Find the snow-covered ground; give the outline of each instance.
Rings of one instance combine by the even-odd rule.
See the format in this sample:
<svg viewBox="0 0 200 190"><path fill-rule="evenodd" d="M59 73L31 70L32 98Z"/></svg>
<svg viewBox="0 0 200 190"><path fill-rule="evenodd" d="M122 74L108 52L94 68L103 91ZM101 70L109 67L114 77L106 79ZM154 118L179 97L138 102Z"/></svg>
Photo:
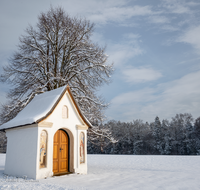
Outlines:
<svg viewBox="0 0 200 190"><path fill-rule="evenodd" d="M200 190L200 156L146 156L124 155L88 155L88 175L82 175L74 174L57 177L53 177L36 181L32 180L17 179L10 176L3 176L5 161L5 154L0 154L0 189L24 189L29 190L33 189L40 190L46 189L51 190L51 189L68 190L90 190L97 189L101 190L108 189L122 190L127 189L140 189L144 190L159 189L171 189L169 190L177 189L185 189Z"/></svg>

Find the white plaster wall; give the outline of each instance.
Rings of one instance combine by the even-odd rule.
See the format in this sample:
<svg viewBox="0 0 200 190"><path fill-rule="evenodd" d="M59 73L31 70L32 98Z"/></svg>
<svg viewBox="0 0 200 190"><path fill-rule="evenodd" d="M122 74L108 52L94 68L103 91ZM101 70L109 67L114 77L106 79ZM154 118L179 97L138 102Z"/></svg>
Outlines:
<svg viewBox="0 0 200 190"><path fill-rule="evenodd" d="M78 130L78 144L79 146L80 144L80 138L79 138L82 131L84 133L85 137L85 143L84 147L85 153L85 163L80 163L80 156L78 156L77 163L78 167L77 168L77 173L83 174L87 174L87 131L85 130ZM78 145L78 151L77 154L80 155L80 149Z"/></svg>
<svg viewBox="0 0 200 190"><path fill-rule="evenodd" d="M35 178L39 179L53 175L52 170L53 172L53 142L54 134L55 134L57 130L61 129L68 130L74 135L73 139L74 139L73 145L74 151L74 161L73 165L74 165L73 171L71 167L70 170L76 173L87 173L87 159L86 157L86 162L84 165L80 166L79 161L79 151L79 134L80 134L76 127L77 125L81 125L83 124L81 120L78 116L76 110L73 105L69 99L68 92L67 92L60 101L59 103L54 110L53 113L44 120L46 122L52 122L53 124L54 125L50 128L44 127L39 127L38 139L40 139L40 135L42 130L46 130L48 133L47 155L47 168L45 168L39 169L39 144L40 142L38 140L37 147L37 177ZM68 108L68 118L64 119L62 117L62 108L65 104ZM85 131L85 138L87 141L86 134L87 136L86 130L82 130ZM87 150L87 148L84 149ZM70 141L72 140L71 138Z"/></svg>
<svg viewBox="0 0 200 190"><path fill-rule="evenodd" d="M36 164L37 148L38 128L36 125L32 125L32 127L28 127L18 128L10 130L6 130L7 142L7 147L6 158L5 169L4 173L8 175L11 175L19 177L26 176L29 178L36 179Z"/></svg>
<svg viewBox="0 0 200 190"><path fill-rule="evenodd" d="M48 177L53 176L52 167L52 165L51 160L54 159L50 157L53 157L53 153L52 138L53 140L52 132L52 128L42 127L38 127L38 137L37 148L36 167L36 179L40 179ZM40 168L40 161L39 163L40 155L40 137L42 130L44 130L46 131L48 135L47 140L47 161L46 168Z"/></svg>

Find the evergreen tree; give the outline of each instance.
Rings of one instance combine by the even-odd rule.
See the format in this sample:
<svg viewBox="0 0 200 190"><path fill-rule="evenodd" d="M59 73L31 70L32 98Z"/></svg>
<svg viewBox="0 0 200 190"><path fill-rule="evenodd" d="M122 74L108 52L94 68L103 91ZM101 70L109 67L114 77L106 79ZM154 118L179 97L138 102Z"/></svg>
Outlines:
<svg viewBox="0 0 200 190"><path fill-rule="evenodd" d="M162 144L163 144L162 140L162 136L161 123L158 116L156 116L155 121L153 124L153 126L152 130L153 136L155 140L155 144L154 146L156 150L158 153L162 153L163 151L163 149Z"/></svg>

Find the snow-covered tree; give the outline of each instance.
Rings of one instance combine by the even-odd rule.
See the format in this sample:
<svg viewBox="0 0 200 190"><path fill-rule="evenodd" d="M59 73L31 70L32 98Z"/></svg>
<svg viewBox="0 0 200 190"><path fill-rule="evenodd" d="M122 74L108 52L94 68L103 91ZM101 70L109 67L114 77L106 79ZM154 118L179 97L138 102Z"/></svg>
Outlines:
<svg viewBox="0 0 200 190"><path fill-rule="evenodd" d="M196 133L199 137L200 139L200 117L198 117L195 121L194 125Z"/></svg>
<svg viewBox="0 0 200 190"><path fill-rule="evenodd" d="M155 117L155 122L149 123L145 123L141 120L134 120L131 122L124 122L112 120L104 124L103 127L106 130L111 131L112 135L118 141L114 144L110 144L104 147L102 153L100 145L95 147L90 147L89 153L124 154L150 154L173 155L193 155L200 154L200 117L196 119L196 120L193 126L192 123L193 119L191 114L186 113L184 114L177 114L173 117L171 122L165 119L160 122L159 117ZM99 140L103 142L105 140Z"/></svg>
<svg viewBox="0 0 200 190"><path fill-rule="evenodd" d="M174 130L173 141L174 153L177 154L187 154L188 150L187 146L189 142L188 141L189 134L191 131L191 130L193 119L192 115L188 113L183 113L185 114L176 114L176 116L174 117L172 117L171 125L173 132Z"/></svg>
<svg viewBox="0 0 200 190"><path fill-rule="evenodd" d="M154 146L159 153L162 153L163 151L163 143L162 128L161 130L162 126L160 120L158 116L156 116L155 121L152 125L152 136L153 136L155 140L155 144Z"/></svg>
<svg viewBox="0 0 200 190"><path fill-rule="evenodd" d="M162 143L163 145L161 154L167 155L171 154L172 145L171 144L170 129L170 125L168 120L163 120L162 123L162 131L163 141Z"/></svg>
<svg viewBox="0 0 200 190"><path fill-rule="evenodd" d="M2 106L0 117L1 124L11 119L29 103L33 99L35 95L61 87L65 85L69 84L73 94L85 116L88 118L91 123L100 123L104 118L104 110L107 106L102 99L96 95L97 88L105 83L109 83L110 76L113 70L113 65L107 63L107 56L105 53L105 48L101 48L98 44L92 42L91 38L94 28L94 24L91 24L88 20L67 15L61 7L55 8L51 7L49 11L43 12L39 15L37 25L34 27L30 25L26 30L26 34L21 36L17 50L10 59L10 63L3 68L4 72L0 77L0 81L10 83L13 87L8 94L8 102Z"/></svg>
<svg viewBox="0 0 200 190"><path fill-rule="evenodd" d="M192 137L192 138L195 143L196 152L195 153L199 155L200 155L200 117L199 117L195 120L194 127L194 131Z"/></svg>

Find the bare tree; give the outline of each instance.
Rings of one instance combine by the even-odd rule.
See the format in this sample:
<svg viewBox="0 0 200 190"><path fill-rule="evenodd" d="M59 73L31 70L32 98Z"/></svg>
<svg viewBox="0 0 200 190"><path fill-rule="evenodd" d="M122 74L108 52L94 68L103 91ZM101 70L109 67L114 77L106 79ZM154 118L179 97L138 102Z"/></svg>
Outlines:
<svg viewBox="0 0 200 190"><path fill-rule="evenodd" d="M2 109L0 117L1 123L6 122L11 119L33 99L35 95L58 88L67 84L71 87L72 92L85 116L88 118L91 123L103 121L104 115L103 111L107 106L102 99L95 94L98 87L105 83L109 83L110 75L113 70L113 64L107 64L107 56L105 53L105 49L96 44L91 41L91 36L95 26L85 19L74 17L73 18L66 14L62 8L51 8L47 13L41 13L38 18L38 22L35 28L30 25L26 30L26 35L21 36L19 40L18 51L11 57L9 65L4 67L4 72L0 77L0 81L12 84L13 88L9 91L8 96L9 102L1 107Z"/></svg>

